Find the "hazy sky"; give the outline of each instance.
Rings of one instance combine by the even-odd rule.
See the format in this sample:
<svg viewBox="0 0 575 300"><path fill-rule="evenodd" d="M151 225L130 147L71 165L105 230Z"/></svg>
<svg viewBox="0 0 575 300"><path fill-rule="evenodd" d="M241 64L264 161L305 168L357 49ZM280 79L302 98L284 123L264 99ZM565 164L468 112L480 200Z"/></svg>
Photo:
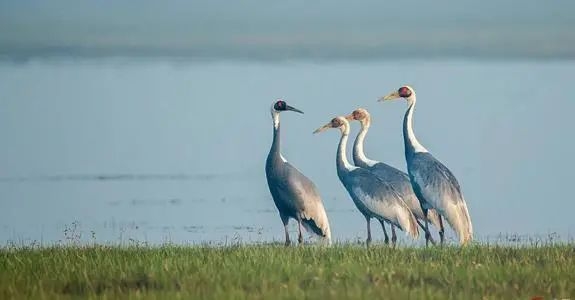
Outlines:
<svg viewBox="0 0 575 300"><path fill-rule="evenodd" d="M380 1L349 2L345 1L175 1L138 1L134 0L114 1L59 0L53 1L29 0L0 0L0 54L6 58L19 58L33 56L60 56L64 55L93 56L119 55L124 56L182 56L201 59L237 58L246 59L358 59L364 58L461 56L466 57L521 57L554 58L575 57L575 1L555 1L551 3L539 0L513 1L406 1L389 3Z"/></svg>

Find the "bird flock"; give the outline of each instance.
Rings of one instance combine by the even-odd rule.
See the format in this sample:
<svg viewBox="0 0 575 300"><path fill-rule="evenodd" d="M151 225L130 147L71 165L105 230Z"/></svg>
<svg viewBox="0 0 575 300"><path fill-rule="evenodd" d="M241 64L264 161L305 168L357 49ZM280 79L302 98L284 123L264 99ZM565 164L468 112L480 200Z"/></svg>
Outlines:
<svg viewBox="0 0 575 300"><path fill-rule="evenodd" d="M413 114L416 102L416 93L412 87L403 86L378 100L387 101L398 99L406 99L407 107L403 121L403 134L407 174L396 168L385 163L367 158L364 152L364 141L371 123L371 117L368 111L362 108L358 108L348 115L335 117L331 121L315 130L313 134L332 129L339 129L341 135L336 154L336 168L338 177L359 211L366 218L367 232L366 246L371 244L371 218L377 219L381 225L385 236L384 242L388 245L390 240L386 228L386 222L391 229L391 242L394 247L397 241L396 227L414 239L419 238L419 228L423 231L427 245L436 243L430 232L430 223L438 229L441 245L445 243L444 230L444 220L449 224L457 235L461 245L466 245L472 240L473 234L471 219L458 181L448 168L435 158L431 154L416 138L413 128ZM284 226L286 247L291 243L288 231L290 217L298 222L298 242L303 244L302 227L320 237L324 243L330 245L332 241L329 221L319 193L314 183L286 160L281 153L280 144L280 113L286 111L303 112L289 105L284 100L277 100L272 104L271 111L274 129L272 145L266 161L266 176L269 189ZM347 158L347 146L350 130L350 121L359 121L361 128L353 145L353 165Z"/></svg>

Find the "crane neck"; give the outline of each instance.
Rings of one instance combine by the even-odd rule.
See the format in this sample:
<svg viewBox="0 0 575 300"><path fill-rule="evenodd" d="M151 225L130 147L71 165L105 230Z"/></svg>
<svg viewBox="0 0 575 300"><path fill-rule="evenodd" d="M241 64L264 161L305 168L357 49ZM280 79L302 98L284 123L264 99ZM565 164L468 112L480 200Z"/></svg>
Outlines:
<svg viewBox="0 0 575 300"><path fill-rule="evenodd" d="M349 136L349 127L345 126L342 128L342 132L340 140L337 151L336 160L337 171L340 178L343 174L355 169L355 167L348 162L346 151L348 138Z"/></svg>
<svg viewBox="0 0 575 300"><path fill-rule="evenodd" d="M268 155L268 160L272 159L276 159L278 158L285 161L285 160L282 156L280 151L281 149L281 135L279 117L279 113L277 112L272 112L273 124L274 125L273 130L273 139L269 154Z"/></svg>
<svg viewBox="0 0 575 300"><path fill-rule="evenodd" d="M272 108L271 112L274 128L274 129L279 130L280 120L280 113Z"/></svg>
<svg viewBox="0 0 575 300"><path fill-rule="evenodd" d="M403 131L405 149L405 153L406 157L416 153L428 152L428 150L420 144L416 137L414 133L413 126L413 113L415 108L416 100L415 95L407 99L408 104L408 108L404 116Z"/></svg>
<svg viewBox="0 0 575 300"><path fill-rule="evenodd" d="M364 141L367 133L369 129L371 121L368 118L366 121L361 123L361 128L355 140L353 148L353 159L356 166L365 167L370 167L378 163L378 162L367 158L364 152Z"/></svg>

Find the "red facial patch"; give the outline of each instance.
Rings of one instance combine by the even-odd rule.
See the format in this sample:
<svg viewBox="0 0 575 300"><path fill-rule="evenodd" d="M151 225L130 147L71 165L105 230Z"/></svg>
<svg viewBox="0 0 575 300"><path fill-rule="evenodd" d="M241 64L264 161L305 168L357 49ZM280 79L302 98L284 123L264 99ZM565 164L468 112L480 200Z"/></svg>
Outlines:
<svg viewBox="0 0 575 300"><path fill-rule="evenodd" d="M275 109L279 111L282 110L285 110L286 106L286 103L284 101L280 100L279 100L275 103L274 108Z"/></svg>
<svg viewBox="0 0 575 300"><path fill-rule="evenodd" d="M411 90L409 88L405 87L401 87L398 91L400 97L406 98L411 96Z"/></svg>

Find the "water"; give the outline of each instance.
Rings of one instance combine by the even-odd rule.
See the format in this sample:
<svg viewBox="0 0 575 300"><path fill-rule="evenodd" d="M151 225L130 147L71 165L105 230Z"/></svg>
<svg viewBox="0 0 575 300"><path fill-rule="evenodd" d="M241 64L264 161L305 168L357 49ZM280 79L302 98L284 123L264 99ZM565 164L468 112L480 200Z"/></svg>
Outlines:
<svg viewBox="0 0 575 300"><path fill-rule="evenodd" d="M376 103L375 99L407 83L417 88L419 104L415 115L415 131L423 145L454 172L463 187L477 236L486 240L501 233L533 236L555 234L569 240L575 228L571 213L575 208L570 194L574 124L571 112L575 105L568 95L575 69L575 61L479 61L443 60L364 61L352 63L272 63L224 62L202 63L175 60L95 59L89 60L31 61L23 64L0 62L0 244L37 242L47 244L77 240L104 243L209 243L282 241L283 227L265 184L264 163L271 142L272 124L269 109L275 99L282 98L306 114L282 114L284 156L317 184L324 199L335 240L365 239L365 222L339 182L335 172L336 131L315 135L310 133L336 115L346 114L361 106L371 111L373 123L365 145L368 156L405 169L401 128L405 103ZM377 223L372 223L376 238L383 238Z"/></svg>

